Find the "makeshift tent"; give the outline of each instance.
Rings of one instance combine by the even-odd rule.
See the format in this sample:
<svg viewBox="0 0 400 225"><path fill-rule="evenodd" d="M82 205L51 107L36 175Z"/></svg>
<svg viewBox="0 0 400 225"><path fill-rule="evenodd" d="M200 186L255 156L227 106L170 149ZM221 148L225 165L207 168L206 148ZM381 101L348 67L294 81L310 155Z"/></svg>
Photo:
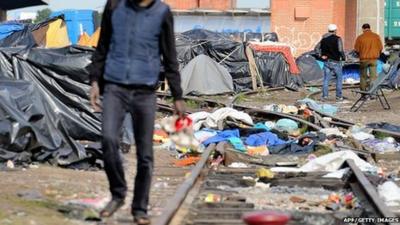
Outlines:
<svg viewBox="0 0 400 225"><path fill-rule="evenodd" d="M70 46L70 42L67 33L66 27L64 22L61 17L57 17L38 24L28 25L24 27L24 29L17 31L0 41L0 47L17 47L22 46L30 48L31 47L50 47L54 48Z"/></svg>
<svg viewBox="0 0 400 225"><path fill-rule="evenodd" d="M99 28L92 34L94 35L90 36L85 32L80 36L78 43L78 45L82 46L91 47L97 47L100 36L100 34L101 28Z"/></svg>
<svg viewBox="0 0 400 225"><path fill-rule="evenodd" d="M42 162L47 161L54 164L76 168L86 168L94 165L97 159L101 159L101 153L99 141L101 140L101 115L93 112L90 105L88 95L90 88L88 72L86 68L94 50L90 48L67 47L58 49L24 48L14 48L0 49L0 163L10 159L20 163L28 163L32 160ZM132 130L131 126L126 125L124 131Z"/></svg>
<svg viewBox="0 0 400 225"><path fill-rule="evenodd" d="M296 59L296 63L299 68L300 72L300 76L302 80L303 83L312 84L322 84L324 74L323 70L320 65L316 58L312 55L312 52L308 53L305 53Z"/></svg>
<svg viewBox="0 0 400 225"><path fill-rule="evenodd" d="M233 83L232 78L227 70L209 57L204 55L200 55L196 57L187 65L184 68L181 72L182 80L182 84L183 94L186 95L192 93L200 95L212 95L233 92Z"/></svg>
<svg viewBox="0 0 400 225"><path fill-rule="evenodd" d="M213 32L206 30L197 29L182 33L176 36L178 58L181 68L188 64L194 57L203 54L208 56L227 69L231 75L234 83L235 91L242 91L252 89L252 80L250 75L249 62L246 53L246 43L241 41L232 40L231 34ZM298 80L298 76L292 76L292 73L299 73L292 54L284 54L274 51L258 51L256 59L259 70L263 73L262 75L265 85L276 87L279 86L286 86L296 88L301 84ZM271 34L271 40L277 40L276 34ZM271 56L280 54L280 56L273 57ZM265 56L261 56L265 52ZM286 46L284 48L290 48Z"/></svg>
<svg viewBox="0 0 400 225"><path fill-rule="evenodd" d="M265 85L272 87L279 87L284 86L289 87L295 89L300 85L299 78L296 74L300 72L295 62L294 58L292 54L289 46L278 43L266 42L268 43L251 43L250 46L253 51L255 61L261 76Z"/></svg>
<svg viewBox="0 0 400 225"><path fill-rule="evenodd" d="M245 51L244 43L231 40L227 35L205 30L195 30L189 31L176 36L176 46L178 55L178 59L181 69L196 57L203 54L208 56L226 68L232 77L236 91L250 89L251 87L251 79L249 75L249 67Z"/></svg>
<svg viewBox="0 0 400 225"><path fill-rule="evenodd" d="M70 41L68 37L68 33L67 28L65 23L62 19L58 19L48 24L48 29L46 33L46 36L45 47L50 48L54 48L65 47L69 45Z"/></svg>

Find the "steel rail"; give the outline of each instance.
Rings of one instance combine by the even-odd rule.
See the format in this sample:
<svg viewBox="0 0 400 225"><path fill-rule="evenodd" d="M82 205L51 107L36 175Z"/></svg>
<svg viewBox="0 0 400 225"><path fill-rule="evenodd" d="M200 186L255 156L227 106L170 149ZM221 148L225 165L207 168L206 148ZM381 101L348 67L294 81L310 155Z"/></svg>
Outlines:
<svg viewBox="0 0 400 225"><path fill-rule="evenodd" d="M200 160L192 170L189 177L185 180L183 184L181 184L175 194L170 201L166 210L158 219L155 224L158 225L167 225L172 219L178 210L181 206L187 196L187 195L200 176L201 172L206 165L211 153L215 148L215 144L211 144L203 152Z"/></svg>
<svg viewBox="0 0 400 225"><path fill-rule="evenodd" d="M349 178L349 184L353 190L357 192L357 196L361 200L367 200L370 204L371 207L364 205L367 214L361 216L369 217L390 218L395 218L396 216L386 205L379 196L375 188L369 181L364 174L356 164L353 160L349 159L342 165L342 168L349 167L351 171L351 174ZM394 223L381 223L390 225ZM373 213L374 215L369 214Z"/></svg>

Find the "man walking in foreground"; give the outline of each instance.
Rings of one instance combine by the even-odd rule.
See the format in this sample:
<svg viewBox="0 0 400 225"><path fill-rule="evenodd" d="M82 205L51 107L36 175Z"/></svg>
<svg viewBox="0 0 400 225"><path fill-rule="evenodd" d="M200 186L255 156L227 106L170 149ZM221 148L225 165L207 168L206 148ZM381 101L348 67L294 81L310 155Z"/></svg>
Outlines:
<svg viewBox="0 0 400 225"><path fill-rule="evenodd" d="M169 83L172 94L175 100L175 110L182 117L184 113L184 107L176 54L172 14L168 6L159 0L108 0L104 12L101 27L101 34L98 46L93 58L93 62L90 67L91 89L90 98L92 106L96 110L100 110L99 100L100 94L100 87L104 80L103 119L102 127L103 137L102 141L105 171L108 179L112 199L101 212L101 217L109 217L123 205L126 196L127 188L122 161L119 152L119 137L126 111L132 115L137 157L137 171L135 182L134 196L131 211L136 224L151 224L147 212L153 167L153 145L152 141L156 107L155 85L158 83L162 59L165 70L165 75Z"/></svg>
<svg viewBox="0 0 400 225"><path fill-rule="evenodd" d="M316 50L320 55L324 63L324 70L323 91L322 100L324 101L328 100L329 90L329 83L333 74L336 75L336 101L343 101L342 92L342 61L345 61L345 56L343 48L343 43L341 38L336 35L337 27L335 24L330 24L328 27L328 33L324 35L322 39L318 45L317 44Z"/></svg>
<svg viewBox="0 0 400 225"><path fill-rule="evenodd" d="M366 91L369 89L371 82L375 81L377 77L377 61L383 49L383 46L379 35L371 31L369 23L362 26L363 32L356 40L355 47L355 51L359 54L360 62L360 88L362 91Z"/></svg>

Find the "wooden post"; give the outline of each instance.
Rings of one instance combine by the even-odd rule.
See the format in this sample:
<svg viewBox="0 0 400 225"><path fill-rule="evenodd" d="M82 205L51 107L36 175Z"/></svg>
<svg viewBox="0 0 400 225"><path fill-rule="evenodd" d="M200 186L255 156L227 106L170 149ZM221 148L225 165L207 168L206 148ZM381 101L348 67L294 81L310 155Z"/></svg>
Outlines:
<svg viewBox="0 0 400 225"><path fill-rule="evenodd" d="M252 80L252 86L253 90L256 90L257 88L257 79L259 79L260 86L264 89L263 80L258 70L253 53L251 48L249 47L251 46L246 46L246 53L248 60L250 69L250 73Z"/></svg>
<svg viewBox="0 0 400 225"><path fill-rule="evenodd" d="M3 22L7 20L7 11L2 9L0 9L0 22Z"/></svg>

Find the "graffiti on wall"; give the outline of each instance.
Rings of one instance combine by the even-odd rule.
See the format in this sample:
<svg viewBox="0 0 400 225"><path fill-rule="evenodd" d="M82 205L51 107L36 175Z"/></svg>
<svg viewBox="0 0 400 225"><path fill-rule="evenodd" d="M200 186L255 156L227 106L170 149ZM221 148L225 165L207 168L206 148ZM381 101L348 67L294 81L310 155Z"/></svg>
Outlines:
<svg viewBox="0 0 400 225"><path fill-rule="evenodd" d="M313 50L317 43L320 41L323 34L319 32L308 32L300 31L294 27L282 26L277 26L275 27L275 31L278 35L280 43L281 42L289 44L292 47L294 55L297 56L303 53L308 51Z"/></svg>
<svg viewBox="0 0 400 225"><path fill-rule="evenodd" d="M243 32L265 33L270 31L270 16L203 16L181 15L176 15L174 19L175 19L175 31L179 33L194 29L205 29L218 32L230 33Z"/></svg>

